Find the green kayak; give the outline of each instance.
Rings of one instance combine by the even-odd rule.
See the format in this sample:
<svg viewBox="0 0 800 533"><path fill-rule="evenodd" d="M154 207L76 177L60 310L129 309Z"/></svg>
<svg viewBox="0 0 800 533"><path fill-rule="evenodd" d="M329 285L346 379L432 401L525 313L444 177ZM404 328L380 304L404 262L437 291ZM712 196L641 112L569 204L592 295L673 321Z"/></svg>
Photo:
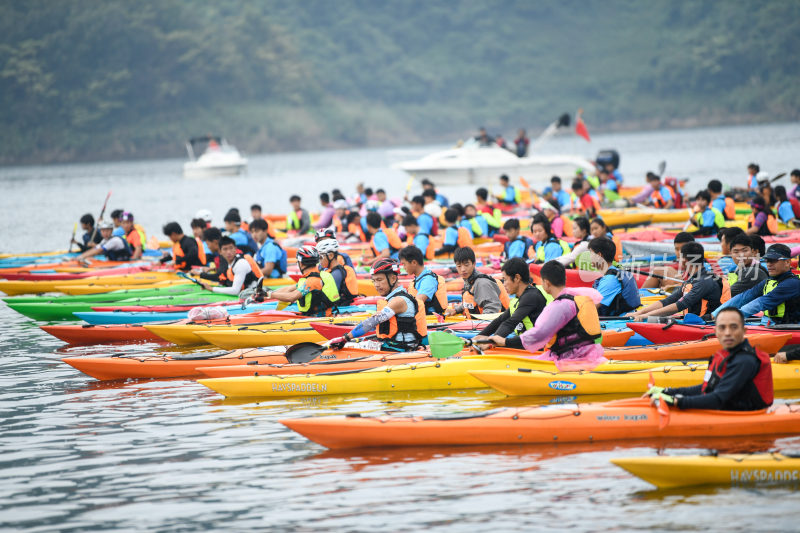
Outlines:
<svg viewBox="0 0 800 533"><path fill-rule="evenodd" d="M131 289L121 290L104 293L81 295L43 296L19 296L7 297L1 298L7 303L44 303L48 302L57 303L73 303L78 302L82 303L91 302L116 302L122 300L133 298L144 298L160 296L166 296L196 294L205 292L202 288L194 284L168 286L161 288L139 289Z"/></svg>
<svg viewBox="0 0 800 533"><path fill-rule="evenodd" d="M92 311L92 307L100 306L107 302L73 302L69 303L51 302L9 302L9 307L17 312L35 320L48 321L77 320L73 313L78 312L87 312ZM191 294L167 296L158 296L143 298L130 298L113 302L113 305L127 306L150 305L201 305L223 301L236 301L237 297L233 296L206 292L201 294Z"/></svg>

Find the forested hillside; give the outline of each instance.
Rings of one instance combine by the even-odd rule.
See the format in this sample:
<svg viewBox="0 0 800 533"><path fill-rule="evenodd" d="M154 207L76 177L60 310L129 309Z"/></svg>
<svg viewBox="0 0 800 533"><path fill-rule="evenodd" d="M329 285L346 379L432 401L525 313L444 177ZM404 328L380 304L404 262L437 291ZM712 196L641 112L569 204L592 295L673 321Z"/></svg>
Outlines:
<svg viewBox="0 0 800 533"><path fill-rule="evenodd" d="M214 1L14 0L0 4L0 162L9 163L182 155L185 138L208 132L221 133L249 152L450 140L483 125L511 136L518 125L537 130L563 112L584 108L584 118L593 129L692 125L800 119L800 1L682 1L584 0L428 1L318 0L278 1L218 0Z"/></svg>

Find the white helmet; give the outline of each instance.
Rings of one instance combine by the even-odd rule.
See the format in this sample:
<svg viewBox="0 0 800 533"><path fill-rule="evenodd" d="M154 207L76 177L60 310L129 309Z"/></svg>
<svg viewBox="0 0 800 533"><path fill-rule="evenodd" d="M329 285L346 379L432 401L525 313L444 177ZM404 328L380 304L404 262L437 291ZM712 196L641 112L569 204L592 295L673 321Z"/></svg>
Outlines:
<svg viewBox="0 0 800 533"><path fill-rule="evenodd" d="M205 209L201 209L195 214L195 218L198 218L203 220L208 223L212 223L212 214L209 210Z"/></svg>
<svg viewBox="0 0 800 533"><path fill-rule="evenodd" d="M316 245L316 249L320 254L337 253L339 249L339 245L337 240L328 238L320 241Z"/></svg>

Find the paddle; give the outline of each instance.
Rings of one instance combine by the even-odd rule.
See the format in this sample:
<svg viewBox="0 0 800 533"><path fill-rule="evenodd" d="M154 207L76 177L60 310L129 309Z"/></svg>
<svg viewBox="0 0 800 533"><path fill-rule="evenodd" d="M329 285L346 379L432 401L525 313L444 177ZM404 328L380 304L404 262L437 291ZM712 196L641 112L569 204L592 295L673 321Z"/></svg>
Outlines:
<svg viewBox="0 0 800 533"><path fill-rule="evenodd" d="M466 346L470 346L477 350L479 353L483 353L481 349L469 339L464 339L448 332L442 331L435 331L428 334L428 339L432 356L435 358L445 358L450 357L458 353Z"/></svg>
<svg viewBox="0 0 800 533"><path fill-rule="evenodd" d="M112 193L110 189L106 197L97 222L94 226L93 231L87 244L91 246L93 242L96 235L97 230L97 226L102 219L104 215L105 211L107 207L107 203Z"/></svg>
<svg viewBox="0 0 800 533"><path fill-rule="evenodd" d="M666 161L663 161L663 160L659 163L658 168L658 173L659 177L662 177L665 171L666 165Z"/></svg>
<svg viewBox="0 0 800 533"><path fill-rule="evenodd" d="M669 422L670 413L668 405L666 403L659 400L656 400L657 409L660 415L659 426L659 430L663 430L667 426ZM651 370L649 381L649 387L653 387L655 384L655 380Z"/></svg>
<svg viewBox="0 0 800 533"><path fill-rule="evenodd" d="M195 279L184 272L178 270L177 275L177 276L190 281L195 284L205 288L201 282Z"/></svg>
<svg viewBox="0 0 800 533"><path fill-rule="evenodd" d="M770 183L772 183L782 178L786 175L786 172L784 172L779 174L770 180Z"/></svg>
<svg viewBox="0 0 800 533"><path fill-rule="evenodd" d="M77 232L78 223L76 222L74 225L72 234L68 250L68 254L72 252L73 243L75 242L76 231Z"/></svg>

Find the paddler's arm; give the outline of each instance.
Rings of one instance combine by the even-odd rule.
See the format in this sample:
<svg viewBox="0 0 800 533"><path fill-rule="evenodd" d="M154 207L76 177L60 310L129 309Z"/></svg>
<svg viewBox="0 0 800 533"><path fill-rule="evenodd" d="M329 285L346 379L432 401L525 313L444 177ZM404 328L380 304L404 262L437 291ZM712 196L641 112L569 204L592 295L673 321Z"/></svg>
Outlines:
<svg viewBox="0 0 800 533"><path fill-rule="evenodd" d="M521 346L530 352L534 352L543 348L577 313L577 306L570 300L564 299L554 301L547 305L537 319L533 328L523 333L517 338L508 339L495 335L490 338L497 346L517 347Z"/></svg>
<svg viewBox="0 0 800 533"><path fill-rule="evenodd" d="M310 291L305 290L305 285L301 286L299 282L296 286L286 286L276 290L268 290L265 296L268 299L275 299L282 302L293 303L297 301Z"/></svg>
<svg viewBox="0 0 800 533"><path fill-rule="evenodd" d="M104 253L104 251L101 245L97 245L91 249L87 250L76 258L77 261L79 261Z"/></svg>
<svg viewBox="0 0 800 533"><path fill-rule="evenodd" d="M244 284L247 274L251 272L251 269L249 265L246 261L239 261L234 267L233 271L234 275L231 286L227 287L209 287L204 283L204 287L210 288L213 292L222 294L237 295L244 289Z"/></svg>
<svg viewBox="0 0 800 533"><path fill-rule="evenodd" d="M405 312L407 309L407 304L404 298L393 298L386 307L379 312L361 322L354 328L349 333L345 334L343 338L348 341L366 334L375 329L379 324L387 321L398 314Z"/></svg>
<svg viewBox="0 0 800 533"><path fill-rule="evenodd" d="M654 314L655 311L661 311L665 308L665 304L668 307L673 306L682 296L681 290L677 290L662 300L653 303L640 310L629 313L625 316L633 318L644 317L653 314L655 316L659 316L664 313ZM673 313L677 311L676 309Z"/></svg>
<svg viewBox="0 0 800 533"><path fill-rule="evenodd" d="M755 356L745 357L740 355L731 359L728 364L724 375L715 389L710 393L702 394L701 389L702 385L683 388L666 388L664 393L676 397L677 406L682 409L708 409L719 410L731 399L744 392L746 386L759 371L760 363Z"/></svg>

